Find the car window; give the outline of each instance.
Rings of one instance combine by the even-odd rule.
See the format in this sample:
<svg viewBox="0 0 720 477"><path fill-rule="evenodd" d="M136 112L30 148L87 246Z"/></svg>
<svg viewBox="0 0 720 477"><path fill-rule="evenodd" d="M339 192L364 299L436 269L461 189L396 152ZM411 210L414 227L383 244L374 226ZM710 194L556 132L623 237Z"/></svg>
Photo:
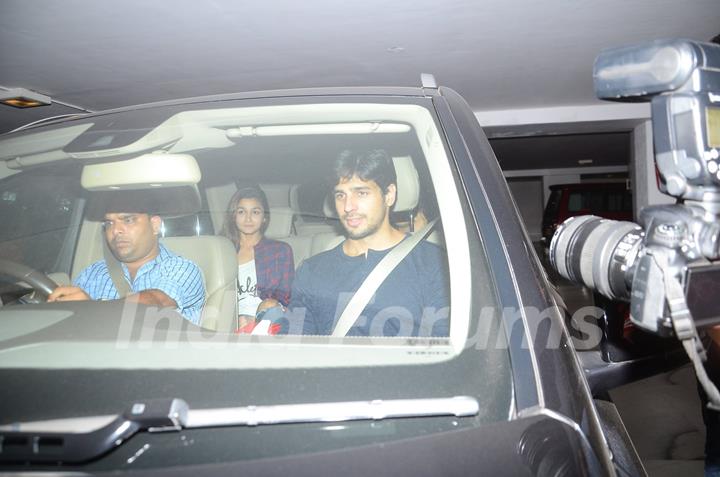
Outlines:
<svg viewBox="0 0 720 477"><path fill-rule="evenodd" d="M623 210L622 205L622 195L618 192L608 192L607 201L607 210L610 212L620 211Z"/></svg>
<svg viewBox="0 0 720 477"><path fill-rule="evenodd" d="M583 197L583 193L579 192L571 192L568 197L568 212L577 212L585 208L584 198Z"/></svg>
<svg viewBox="0 0 720 477"><path fill-rule="evenodd" d="M160 234L164 237L199 236L204 235L214 235L219 232L214 228L203 187L199 187L199 192L201 196L201 208L196 213L185 215L164 217Z"/></svg>
<svg viewBox="0 0 720 477"><path fill-rule="evenodd" d="M602 211L606 209L605 202L606 192L601 190L591 190L583 193L583 208L591 211L592 212L598 212Z"/></svg>
<svg viewBox="0 0 720 477"><path fill-rule="evenodd" d="M72 241L76 237L70 227L73 219L73 213L82 208L82 191L77 179L80 169L76 166L39 169L25 174L12 176L3 180L0 189L0 221L3 225L0 229L0 257L23 263L33 268L46 273L59 272L69 273L70 258L74 250Z"/></svg>
<svg viewBox="0 0 720 477"><path fill-rule="evenodd" d="M90 212L107 197L151 198L152 210L163 217L161 243L199 264L211 306L204 307L200 324L225 346L238 336L238 317L232 302L251 286L241 278L235 250L224 233L231 196L247 184L259 186L268 197L267 238L288 245L294 260L284 274L307 280L317 290L332 289L337 278L315 264L315 257L339 250L349 233L342 228L338 215L348 214L337 205L333 167L346 151L381 151L389 158L397 175L396 200L390 212L392 224L404 238L431 221L426 237L415 247L434 257L432 273L395 269L386 280L409 280L420 284L417 295L406 295L402 310L380 306L385 298L398 294L397 289L379 287L361 315L353 320L347 339L359 348L336 348L332 363L349 365L432 362L450 359L467 347L482 307L499 311L492 275L449 153L430 102L418 99L348 97L345 101L313 97L288 100L222 101L123 111L62 128L51 153L39 152L31 140L23 153L23 134L36 138L56 130L46 125L21 134L12 153L17 174L4 182L0 195L3 217L14 226L5 229L0 254L41 271L56 271L79 196L89 203L71 243L72 267L66 271L75 282L92 265L103 261L101 216ZM279 354L274 351L272 337L256 337L251 362L235 359L232 352L209 353L198 363L186 352L168 361L169 343L140 360L113 361L113 366L208 366L260 366L264 358L272 366L323 366L329 363L327 356L309 351L300 360L293 353ZM292 313L286 320L285 338L301 346L322 346L303 323L294 329ZM141 317L140 327L166 334L164 322L155 315ZM333 326L345 305L323 307L323 320ZM85 350L102 364L102 345L93 343ZM317 293L301 303L306 311L326 298ZM411 308L430 296L438 298L432 307ZM194 179L185 179L184 163L198 169ZM64 366L49 351L43 365ZM47 166L23 168L41 155ZM80 362L77 354L65 354L65 366ZM273 261L273 255L257 257L255 278L262 260ZM145 165L141 175L132 169L133 160ZM83 304L77 304L76 313L83 314ZM177 165L155 168L166 161ZM218 257L230 257L217 265Z"/></svg>
<svg viewBox="0 0 720 477"><path fill-rule="evenodd" d="M629 190L615 190L613 191L609 191L607 196L608 204L607 208L609 212L623 212L627 213L632 211L632 196Z"/></svg>

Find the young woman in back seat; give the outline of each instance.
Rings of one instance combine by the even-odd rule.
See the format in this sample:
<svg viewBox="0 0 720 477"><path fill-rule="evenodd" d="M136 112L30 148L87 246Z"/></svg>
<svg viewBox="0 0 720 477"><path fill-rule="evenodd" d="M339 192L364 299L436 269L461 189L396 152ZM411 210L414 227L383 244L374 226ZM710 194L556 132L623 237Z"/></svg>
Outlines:
<svg viewBox="0 0 720 477"><path fill-rule="evenodd" d="M252 333L255 327L257 307L263 299L272 298L286 306L290 300L291 287L294 276L294 261L291 247L287 243L263 237L269 221L269 208L266 194L256 185L241 186L232 197L227 207L222 234L232 241L237 251L238 271L238 333ZM274 334L271 328L268 333Z"/></svg>

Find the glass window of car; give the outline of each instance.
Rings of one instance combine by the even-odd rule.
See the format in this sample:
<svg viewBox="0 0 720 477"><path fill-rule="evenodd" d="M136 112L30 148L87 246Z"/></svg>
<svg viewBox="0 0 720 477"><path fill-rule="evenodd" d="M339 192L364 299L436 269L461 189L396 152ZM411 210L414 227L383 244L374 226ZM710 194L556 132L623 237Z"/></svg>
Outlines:
<svg viewBox="0 0 720 477"><path fill-rule="evenodd" d="M64 272L68 274L77 230L71 228L75 212L82 212L83 202L81 189L77 179L80 167L73 167L48 167L30 171L26 174L19 174L6 178L2 183L0 198L0 242L0 258L20 262L45 273Z"/></svg>
<svg viewBox="0 0 720 477"><path fill-rule="evenodd" d="M331 187L332 164L342 150L384 149L392 158L405 158L414 170L423 204L393 217L397 222L406 221L422 212L440 220L427 240L436 243L447 257L450 300L450 335L432 342L408 340L408 336L356 338L358 349L345 352L340 347L332 361L338 365L366 365L371 362L402 363L443 361L459 354L468 344L474 305L497 306L492 277L473 225L469 224L469 207L460 189L445 140L432 109L423 100L349 98L345 101L311 98L278 101L256 100L199 103L132 110L75 120L71 127L44 126L29 130L0 145L0 154L6 161L12 145L12 160L7 164L19 173L3 183L2 196L11 209L25 191L47 206L36 214L22 219L32 230L16 229L19 236L36 236L15 259L45 271L51 269L73 209L73 197L78 194L82 165L107 162L119 164L138 156L187 155L200 167L201 179L197 184L202 204L198 213L166 219L164 234L168 236L216 235L221 232L226 206L239 181L272 186L271 215L281 208L291 208L294 217L289 228L274 238L291 243L298 263L321 250L314 247L334 234L335 244L343 238L331 217L319 217ZM101 258L99 222L86 214L83 219L68 280L75 278L82 269ZM328 365L327 357L309 352L299 363L292 353L277 355L270 339L267 347L254 343L254 355L275 366ZM193 361L178 346L177 362L168 359L168 345L142 360L142 366L193 366ZM32 179L31 164L39 171L62 170L69 184L48 187ZM235 359L226 339L218 339L214 366L253 366ZM408 353L406 347L420 342L434 351L426 353ZM284 338L300 346L320 344L307 337ZM142 185L161 194L167 184L158 183ZM100 343L86 344L88 354L100 353ZM51 150L40 146L45 135L53 138ZM133 359L118 364L127 368L140 364ZM358 359L357 350L368 349L364 359ZM64 364L71 365L74 355L68 355ZM13 251L6 244L4 254ZM51 240L54 249L44 245ZM241 339L237 346L248 346ZM233 333L229 328L217 332Z"/></svg>
<svg viewBox="0 0 720 477"><path fill-rule="evenodd" d="M568 197L568 212L577 212L583 209L584 205L583 194L580 192L571 192Z"/></svg>

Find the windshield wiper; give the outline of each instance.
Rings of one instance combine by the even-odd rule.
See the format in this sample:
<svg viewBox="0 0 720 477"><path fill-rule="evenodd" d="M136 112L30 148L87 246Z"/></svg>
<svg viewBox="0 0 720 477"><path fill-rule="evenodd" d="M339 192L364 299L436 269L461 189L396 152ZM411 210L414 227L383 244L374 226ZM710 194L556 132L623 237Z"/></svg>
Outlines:
<svg viewBox="0 0 720 477"><path fill-rule="evenodd" d="M479 404L476 398L465 396L447 398L382 400L239 407L191 410L185 401L176 398L155 400L134 403L127 411L116 417L98 416L47 421L52 424L53 431L42 432L42 422L14 424L0 427L0 463L82 463L99 457L117 447L140 431L156 432L179 431L183 429L229 426L251 426L292 423L337 422L356 420L378 420L394 418L443 416L468 417L478 415ZM89 432L77 432L78 425L82 425L82 421L96 422L106 417L113 421Z"/></svg>

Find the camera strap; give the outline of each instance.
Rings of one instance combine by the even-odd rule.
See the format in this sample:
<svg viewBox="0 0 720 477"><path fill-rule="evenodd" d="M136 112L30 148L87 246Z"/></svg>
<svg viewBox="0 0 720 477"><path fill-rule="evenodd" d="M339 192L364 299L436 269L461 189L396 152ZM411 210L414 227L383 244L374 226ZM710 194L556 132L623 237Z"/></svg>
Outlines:
<svg viewBox="0 0 720 477"><path fill-rule="evenodd" d="M675 334L682 344L695 369L696 375L708 398L707 407L720 412L720 393L715 385L708 376L703 364L706 359L706 352L697 333L691 313L687 305L683 289L678 279L670 272L671 268L667 263L657 263L668 261L663 257L654 256L656 263L663 272L666 297Z"/></svg>

